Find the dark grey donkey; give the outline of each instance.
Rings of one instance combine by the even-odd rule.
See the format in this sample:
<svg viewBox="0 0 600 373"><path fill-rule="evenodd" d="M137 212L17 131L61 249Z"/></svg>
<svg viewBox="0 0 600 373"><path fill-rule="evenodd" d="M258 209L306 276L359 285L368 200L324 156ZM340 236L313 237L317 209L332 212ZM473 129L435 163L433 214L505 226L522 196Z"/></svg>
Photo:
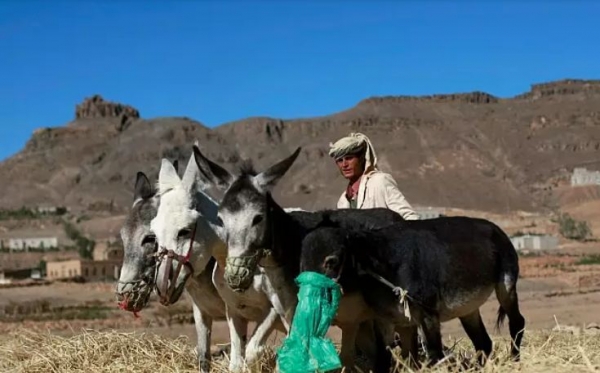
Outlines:
<svg viewBox="0 0 600 373"><path fill-rule="evenodd" d="M244 166L240 175L236 177L223 168L208 159L194 146L194 156L201 174L206 181L226 190L217 213L218 223L224 230L222 235L227 241L227 264L225 270L225 277L229 287L241 293L247 292L253 281L252 275L259 267L267 276L268 280L262 289L280 316L290 324L296 307L298 290L294 280L300 271L300 257L302 240L310 231L318 226L322 219L323 212L292 211L288 213L272 199L271 190L292 164L300 152L300 147L295 153L261 173L257 173L248 165ZM359 348L372 360L376 358L374 349L375 335L364 334L357 338L360 326L373 319L375 314L367 305L359 292L343 296L334 323L342 329L342 346L341 357L343 365L348 369L353 368L355 356L355 342L359 343ZM372 225L382 227L394 221L404 221L400 215L388 209L366 209L364 210L335 210L330 212L331 218L343 224L347 223ZM368 334L368 327L360 331ZM416 341L416 332L412 338Z"/></svg>
<svg viewBox="0 0 600 373"><path fill-rule="evenodd" d="M159 196L144 173L138 172L136 178L134 193L134 201L121 230L121 236L124 246L124 259L120 276L117 285L116 293L119 307L127 311L137 313L147 306L152 291L155 287L156 263L155 255L157 250L155 235L150 229L150 222L156 215L159 203ZM203 272L187 281L185 289L193 302L192 306L197 338L197 348L200 372L209 372L211 356L210 351L212 322L216 321L225 320L225 307L224 303L216 291L211 277L216 261L212 258ZM176 169L178 162L173 162Z"/></svg>
<svg viewBox="0 0 600 373"><path fill-rule="evenodd" d="M445 217L427 220L399 222L380 228L367 229L363 226L340 225L333 217L309 234L303 241L301 270L317 271L337 280L346 292L361 292L371 308L376 310L378 318L392 320L398 325L417 325L422 327L427 351L432 364L444 358L439 323L458 318L473 343L482 365L492 351L492 342L482 321L479 309L494 291L500 304L498 312L497 327L501 325L504 318L508 314L510 334L512 342L511 356L518 361L525 320L519 310L516 286L519 274L518 255L509 238L498 226L487 220L465 217ZM409 352L416 356L416 345L409 346Z"/></svg>

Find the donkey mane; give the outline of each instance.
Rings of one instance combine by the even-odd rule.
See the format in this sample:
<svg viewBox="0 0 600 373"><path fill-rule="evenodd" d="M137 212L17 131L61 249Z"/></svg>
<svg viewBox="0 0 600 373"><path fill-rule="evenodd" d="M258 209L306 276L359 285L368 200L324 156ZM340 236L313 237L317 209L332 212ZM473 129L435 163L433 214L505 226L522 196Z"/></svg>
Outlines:
<svg viewBox="0 0 600 373"><path fill-rule="evenodd" d="M343 228L355 233L362 232L376 232L384 229L392 225L397 225L400 230L403 226L402 224L405 220L401 217L394 221L390 221L389 224L381 224L381 222L364 219L360 220L352 219L340 219L339 217L344 215L344 211L334 210L321 210L321 219L317 225L312 230L323 227L336 228Z"/></svg>

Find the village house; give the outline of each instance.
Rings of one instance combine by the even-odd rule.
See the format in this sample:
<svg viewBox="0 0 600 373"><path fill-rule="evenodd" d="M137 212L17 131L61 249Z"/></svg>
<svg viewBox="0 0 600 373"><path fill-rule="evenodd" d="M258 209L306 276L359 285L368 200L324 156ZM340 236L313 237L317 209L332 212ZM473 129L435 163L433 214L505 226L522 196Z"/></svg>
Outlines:
<svg viewBox="0 0 600 373"><path fill-rule="evenodd" d="M94 248L93 253L93 260L97 261L110 260L115 260L122 261L124 252L120 246L112 245L107 241L100 241L102 242L97 242Z"/></svg>
<svg viewBox="0 0 600 373"><path fill-rule="evenodd" d="M42 269L42 263L44 262L78 258L78 253L74 251L64 251L62 252L24 252L0 253L0 274L7 279L23 279L33 277L37 271Z"/></svg>
<svg viewBox="0 0 600 373"><path fill-rule="evenodd" d="M49 280L57 280L81 277L88 281L112 281L118 279L120 272L123 259L123 251L120 247L113 245L105 241L96 243L93 252L93 259L76 259L60 261L54 261L46 263L46 275Z"/></svg>
<svg viewBox="0 0 600 373"><path fill-rule="evenodd" d="M97 261L86 259L74 259L72 260L48 262L46 266L46 272L48 280L56 280L73 278L77 277L81 277L88 281L112 281L118 279L120 272L121 261L117 260L109 260Z"/></svg>
<svg viewBox="0 0 600 373"><path fill-rule="evenodd" d="M0 248L4 251L18 252L35 251L44 251L53 250L73 245L73 243L66 235L63 228L51 225L43 226L25 227L18 229L13 229L0 231Z"/></svg>
<svg viewBox="0 0 600 373"><path fill-rule="evenodd" d="M419 215L421 220L426 219L432 219L437 218L441 216L443 216L444 210L439 208L429 207L417 207L416 209L415 207L415 212Z"/></svg>
<svg viewBox="0 0 600 373"><path fill-rule="evenodd" d="M592 185L600 185L600 171L592 171L585 168L581 168L577 167L579 168L574 168L573 172L571 176L571 186Z"/></svg>
<svg viewBox="0 0 600 373"><path fill-rule="evenodd" d="M8 241L8 246L10 250L15 251L27 251L30 249L49 250L47 249L57 248L59 244L57 237L31 237L29 238L10 238Z"/></svg>
<svg viewBox="0 0 600 373"><path fill-rule="evenodd" d="M59 206L39 205L41 206L37 206L36 211L41 214L50 215L61 215L65 213L70 211L70 208L63 206Z"/></svg>
<svg viewBox="0 0 600 373"><path fill-rule="evenodd" d="M558 237L549 235L535 234L525 234L523 235L514 236L510 238L516 250L533 250L540 251L553 250L558 249Z"/></svg>

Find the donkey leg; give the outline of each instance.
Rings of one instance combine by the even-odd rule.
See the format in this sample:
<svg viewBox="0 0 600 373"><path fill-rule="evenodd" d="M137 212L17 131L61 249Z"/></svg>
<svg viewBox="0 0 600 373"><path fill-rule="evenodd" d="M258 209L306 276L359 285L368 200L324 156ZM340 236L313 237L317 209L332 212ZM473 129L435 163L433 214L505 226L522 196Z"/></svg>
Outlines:
<svg viewBox="0 0 600 373"><path fill-rule="evenodd" d="M441 335L441 327L439 317L437 314L429 313L423 314L422 323L422 329L428 356L431 364L432 365L436 363L444 357L442 340Z"/></svg>
<svg viewBox="0 0 600 373"><path fill-rule="evenodd" d="M200 373L208 373L210 370L211 356L210 349L213 318L200 310L198 306L194 303L193 306L193 313L195 326L197 334L197 349Z"/></svg>
<svg viewBox="0 0 600 373"><path fill-rule="evenodd" d="M267 315L256 327L252 336L249 340L246 349L245 354L247 365L252 365L260 356L267 338L273 331L279 318L279 313L273 308L270 309Z"/></svg>
<svg viewBox="0 0 600 373"><path fill-rule="evenodd" d="M376 338L375 333L375 320L365 320L359 324L357 332L355 343L355 350L357 354L361 354L365 356L369 361L373 362L377 353L375 345Z"/></svg>
<svg viewBox="0 0 600 373"><path fill-rule="evenodd" d="M230 354L229 371L236 372L241 372L244 368L244 352L246 340L246 336L248 321L240 316L238 315L232 314L227 306L227 323L229 328L231 345L230 350Z"/></svg>
<svg viewBox="0 0 600 373"><path fill-rule="evenodd" d="M508 316L509 320L509 329L512 343L511 350L511 356L514 361L520 361L520 348L525 326L525 320L519 309L518 298L516 287L516 280L512 281L507 274L504 282L497 284L496 289L497 298L500 304L500 307L498 311L497 328L500 328L505 317Z"/></svg>
<svg viewBox="0 0 600 373"><path fill-rule="evenodd" d="M386 320L376 320L374 323L374 329L376 354L374 357L373 373L390 373L392 366L393 358L390 346L394 338L394 325Z"/></svg>
<svg viewBox="0 0 600 373"><path fill-rule="evenodd" d="M350 323L346 324L340 325L342 332L341 345L340 358L343 368L346 372L350 372L354 370L354 363L356 355L356 340L360 324L353 324Z"/></svg>
<svg viewBox="0 0 600 373"><path fill-rule="evenodd" d="M267 276L268 280L264 285L263 289L267 295L272 306L281 317L281 321L286 329L288 335L289 335L293 318L297 304L297 293L298 291L296 287L276 286L271 282L271 279L279 279L284 277L281 269L267 269Z"/></svg>
<svg viewBox="0 0 600 373"><path fill-rule="evenodd" d="M492 351L492 341L487 332L478 308L477 310L465 316L460 317L460 321L466 333L472 342L478 355L478 360L482 367Z"/></svg>
<svg viewBox="0 0 600 373"><path fill-rule="evenodd" d="M400 337L401 345L401 355L402 359L406 361L408 365L414 367L418 367L418 359L419 357L418 352L419 348L418 333L418 326L409 326L407 327L396 327L396 331Z"/></svg>

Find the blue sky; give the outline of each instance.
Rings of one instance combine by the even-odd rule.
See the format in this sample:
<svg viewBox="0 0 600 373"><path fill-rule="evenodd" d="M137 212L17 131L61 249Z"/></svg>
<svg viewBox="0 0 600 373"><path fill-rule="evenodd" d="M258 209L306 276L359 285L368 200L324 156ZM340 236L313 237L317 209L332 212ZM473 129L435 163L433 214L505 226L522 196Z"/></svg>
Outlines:
<svg viewBox="0 0 600 373"><path fill-rule="evenodd" d="M160 116L189 116L210 127L249 116L293 118L328 114L351 107L364 98L375 95L444 93L481 90L504 97L527 91L531 83L567 78L600 79L600 2L566 1L441 1L437 2L375 1L220 1L21 1L1 0L0 8L0 160L20 151L35 128L61 126L73 118L75 104L97 92L107 99L134 105L145 118Z"/></svg>

